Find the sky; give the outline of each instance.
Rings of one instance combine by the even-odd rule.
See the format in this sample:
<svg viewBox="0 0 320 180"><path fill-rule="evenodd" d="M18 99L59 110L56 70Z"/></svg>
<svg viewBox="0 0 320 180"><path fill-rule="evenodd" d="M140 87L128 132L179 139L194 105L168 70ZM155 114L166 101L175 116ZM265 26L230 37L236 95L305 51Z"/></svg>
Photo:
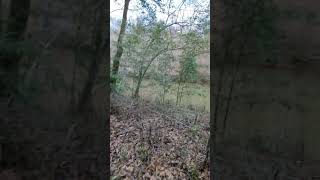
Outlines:
<svg viewBox="0 0 320 180"><path fill-rule="evenodd" d="M124 2L124 0L110 0L110 12L111 18L121 19L122 17ZM128 17L128 21L133 21L137 18L138 14L137 8L138 10L138 4L139 0L131 0L129 6ZM180 11L180 17L179 21L182 20L182 15L183 13L184 17L183 15L184 18L188 18L192 16L195 9L194 7L189 5L186 3L184 3L183 10ZM166 20L167 16L166 14L161 13L157 11L157 18L161 20ZM181 2L185 0L172 0L173 6L178 7L181 3ZM209 4L210 1L208 0L200 0L200 2L202 5L206 3ZM161 2L168 2L168 0L164 0ZM192 0L195 2L200 3L196 0ZM171 12L175 9L173 7L170 12ZM189 1L191 0L186 0Z"/></svg>

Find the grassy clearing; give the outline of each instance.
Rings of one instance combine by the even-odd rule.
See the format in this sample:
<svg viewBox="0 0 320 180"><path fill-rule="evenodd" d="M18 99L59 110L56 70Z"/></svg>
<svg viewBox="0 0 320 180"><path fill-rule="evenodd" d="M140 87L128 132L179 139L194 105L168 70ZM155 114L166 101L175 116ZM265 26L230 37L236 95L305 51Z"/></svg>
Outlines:
<svg viewBox="0 0 320 180"><path fill-rule="evenodd" d="M192 106L193 107L203 109L208 112L209 112L210 108L210 88L209 84L208 84L207 84L185 83L186 87L184 91L186 92L183 97L181 102L181 106L188 107ZM140 97L145 100L153 101L154 102L159 100L160 99L161 87L155 80L149 79L145 79L142 83L142 85L140 91ZM172 104L175 104L176 100L176 96L178 84L174 83L171 87L168 94L166 95L165 100ZM133 90L135 86L134 82L133 84L133 79L127 78L124 82L123 94L127 95L128 96L132 95Z"/></svg>

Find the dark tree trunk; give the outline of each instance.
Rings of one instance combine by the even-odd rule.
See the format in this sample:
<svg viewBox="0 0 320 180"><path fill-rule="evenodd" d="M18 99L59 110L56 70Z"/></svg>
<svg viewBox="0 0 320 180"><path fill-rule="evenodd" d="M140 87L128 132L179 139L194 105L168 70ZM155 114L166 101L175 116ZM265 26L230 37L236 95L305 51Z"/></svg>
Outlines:
<svg viewBox="0 0 320 180"><path fill-rule="evenodd" d="M127 21L127 14L130 0L125 0L124 10L123 12L123 16L121 24L120 31L117 43L117 50L115 55L113 59L113 62L111 83L114 84L115 84L117 80L116 76L117 78L120 62L120 60L123 52L123 48L122 44L123 38L125 32Z"/></svg>

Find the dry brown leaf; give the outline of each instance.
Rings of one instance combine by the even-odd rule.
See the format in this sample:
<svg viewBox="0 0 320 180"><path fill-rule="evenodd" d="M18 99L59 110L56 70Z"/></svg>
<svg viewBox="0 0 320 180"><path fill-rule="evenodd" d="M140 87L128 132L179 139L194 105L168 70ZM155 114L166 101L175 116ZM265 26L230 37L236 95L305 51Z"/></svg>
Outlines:
<svg viewBox="0 0 320 180"><path fill-rule="evenodd" d="M112 151L111 156L113 173L116 175L123 175L127 177L134 175L140 177L132 177L136 179L187 179L187 176L183 172L179 164L181 163L186 164L186 168L191 167L192 162L201 162L201 158L204 154L202 156L196 155L203 153L206 146L206 144L200 144L207 141L201 141L197 139L192 141L189 140L196 138L188 131L187 126L181 126L164 128L157 132L152 130L151 135L151 141L156 148L151 148L150 152L151 156L151 162L147 165L139 159L139 155L137 152L138 145L145 142L149 134L148 127L152 126L152 128L163 127L169 122L159 116L159 112L155 113L147 111L148 107L141 109L142 117L140 120L137 119L134 112L128 108L124 111L125 116L121 118L121 114L113 117L111 124L111 145ZM119 149L126 149L127 160L119 160L120 154ZM204 131L199 131L199 137L208 138L208 133ZM130 128L131 132L126 135L128 136L112 136L114 135L123 133ZM126 117L128 113L125 112L129 110L130 118ZM141 134L139 128L143 129ZM162 142L158 140L162 138ZM203 123L208 123L208 121Z"/></svg>

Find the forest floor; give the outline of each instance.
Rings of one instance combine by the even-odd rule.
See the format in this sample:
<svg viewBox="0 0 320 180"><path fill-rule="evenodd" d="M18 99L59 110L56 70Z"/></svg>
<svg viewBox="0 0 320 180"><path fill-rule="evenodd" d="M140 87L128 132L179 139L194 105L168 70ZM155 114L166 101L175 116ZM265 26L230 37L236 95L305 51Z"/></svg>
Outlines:
<svg viewBox="0 0 320 180"><path fill-rule="evenodd" d="M128 179L146 179L150 180L163 179L188 179L192 180L209 179L209 170L207 166L203 167L203 162L205 161L206 147L209 136L209 113L200 113L167 105L167 106L135 100L116 95L112 95L111 100L111 115L110 119L111 139L111 174L113 180ZM302 180L313 177L315 178L319 171L320 166L297 161L280 156L277 154L265 152L257 152L253 150L229 144L221 144L217 148L216 164L217 162L216 174L220 179L231 180L247 179L258 180Z"/></svg>
<svg viewBox="0 0 320 180"><path fill-rule="evenodd" d="M111 149L111 173L114 179L209 179L209 175L208 168L201 169L205 160L206 151L206 147L209 135L209 113L198 113L190 111L168 107L142 102L138 102L128 99L124 100L124 97L112 96L112 103L110 123L111 127L111 141L110 145Z"/></svg>
<svg viewBox="0 0 320 180"><path fill-rule="evenodd" d="M208 167L201 169L205 158L206 146L209 134L209 114L199 113L194 111L167 106L160 106L155 104L135 101L129 99L112 96L110 124L111 148L111 173L115 179L209 179ZM104 162L100 152L103 147L100 142L94 143L101 131L97 130L97 126L88 126L85 122L93 122L94 118L74 121L64 117L42 114L30 108L22 107L5 108L5 104L0 103L0 179L81 179L98 179L105 176L101 171ZM242 148L229 146L217 147L218 154L216 161L218 165L217 169L218 179L232 180L241 179L264 180L292 180L315 179L320 177L320 162L295 161L267 153L255 153ZM79 122L78 126L74 126L72 122Z"/></svg>

